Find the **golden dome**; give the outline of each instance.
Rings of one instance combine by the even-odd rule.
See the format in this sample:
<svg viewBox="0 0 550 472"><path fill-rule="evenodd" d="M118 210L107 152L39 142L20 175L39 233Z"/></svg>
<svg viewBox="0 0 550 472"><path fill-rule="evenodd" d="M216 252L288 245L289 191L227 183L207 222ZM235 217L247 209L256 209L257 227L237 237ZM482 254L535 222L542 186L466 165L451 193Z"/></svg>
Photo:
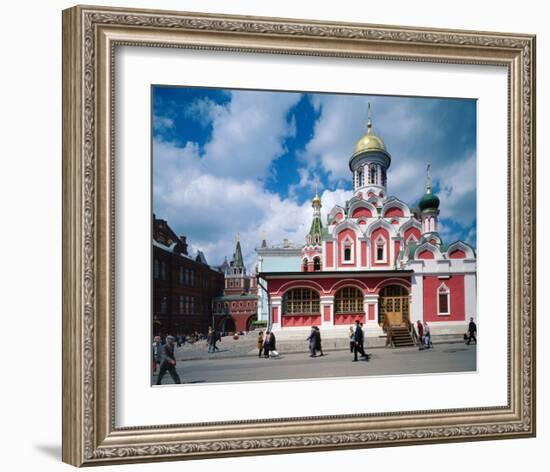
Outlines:
<svg viewBox="0 0 550 472"><path fill-rule="evenodd" d="M374 134L372 131L372 124L369 119L367 135L366 134L358 140L355 146L354 153L355 154L362 152L371 151L386 151L385 145L382 139Z"/></svg>
<svg viewBox="0 0 550 472"><path fill-rule="evenodd" d="M319 196L318 195L317 190L315 196L312 201L312 206L321 205L321 200Z"/></svg>

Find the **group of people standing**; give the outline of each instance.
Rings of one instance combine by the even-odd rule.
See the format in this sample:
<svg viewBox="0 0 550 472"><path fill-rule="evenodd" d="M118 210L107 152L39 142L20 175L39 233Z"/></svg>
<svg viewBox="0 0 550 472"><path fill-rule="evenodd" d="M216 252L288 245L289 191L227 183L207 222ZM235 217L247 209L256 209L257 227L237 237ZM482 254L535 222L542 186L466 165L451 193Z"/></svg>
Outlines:
<svg viewBox="0 0 550 472"><path fill-rule="evenodd" d="M430 349L428 348L433 347L431 340L431 335L430 328L427 322L422 323L419 319L417 325L418 338L420 343L419 350Z"/></svg>
<svg viewBox="0 0 550 472"><path fill-rule="evenodd" d="M257 342L258 356L260 359L263 355L264 358L274 357L278 357L278 353L276 350L276 338L273 332L267 330L265 334L261 330L258 334Z"/></svg>
<svg viewBox="0 0 550 472"><path fill-rule="evenodd" d="M216 345L218 341L221 341L221 337L219 333L214 330L210 327L209 328L207 337L208 353L214 353L217 349L219 352L219 349Z"/></svg>

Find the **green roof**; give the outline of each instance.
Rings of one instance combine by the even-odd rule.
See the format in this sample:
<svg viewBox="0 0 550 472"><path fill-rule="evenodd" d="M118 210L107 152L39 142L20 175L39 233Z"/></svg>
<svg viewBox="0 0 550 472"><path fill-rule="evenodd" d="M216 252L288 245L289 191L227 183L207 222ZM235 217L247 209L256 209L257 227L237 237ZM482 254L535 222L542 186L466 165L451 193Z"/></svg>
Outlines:
<svg viewBox="0 0 550 472"><path fill-rule="evenodd" d="M314 217L313 221L312 222L309 233L311 235L321 235L322 233L322 225L320 217Z"/></svg>

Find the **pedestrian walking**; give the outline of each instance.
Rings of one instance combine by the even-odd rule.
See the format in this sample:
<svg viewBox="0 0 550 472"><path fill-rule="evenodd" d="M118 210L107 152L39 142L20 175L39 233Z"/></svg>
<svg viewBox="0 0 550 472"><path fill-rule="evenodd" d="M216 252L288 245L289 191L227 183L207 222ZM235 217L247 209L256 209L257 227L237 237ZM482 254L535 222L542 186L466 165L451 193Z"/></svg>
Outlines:
<svg viewBox="0 0 550 472"><path fill-rule="evenodd" d="M264 358L269 358L269 353L271 346L271 341L272 333L268 330L267 329L266 334L264 340L263 346L264 350Z"/></svg>
<svg viewBox="0 0 550 472"><path fill-rule="evenodd" d="M424 327L423 325L424 331L424 348L426 349L430 349L428 348L433 347L431 341L431 337L430 328L427 322L424 322Z"/></svg>
<svg viewBox="0 0 550 472"><path fill-rule="evenodd" d="M423 350L424 348L424 328L422 323L419 319L417 322L417 327L419 342L419 350Z"/></svg>
<svg viewBox="0 0 550 472"><path fill-rule="evenodd" d="M218 351L220 350L218 346L216 345L218 341L221 342L221 335L219 332L213 331L214 338L213 343L213 351L214 353L217 349Z"/></svg>
<svg viewBox="0 0 550 472"><path fill-rule="evenodd" d="M354 357L353 361L355 362L359 360L357 355L359 351L362 357L365 357L364 351L362 351L362 347L364 339L364 334L361 328L359 319L355 323L354 338Z"/></svg>
<svg viewBox="0 0 550 472"><path fill-rule="evenodd" d="M160 367L159 374L157 380L156 385L160 385L163 378L167 371L172 378L175 384L181 384L180 378L175 368L176 362L175 355L174 357L175 338L170 335L166 337L166 344L162 348L162 361Z"/></svg>
<svg viewBox="0 0 550 472"><path fill-rule="evenodd" d="M314 327L316 334L316 345L315 349L320 352L320 356L324 356L323 349L322 351L321 335L319 327L315 326Z"/></svg>
<svg viewBox="0 0 550 472"><path fill-rule="evenodd" d="M158 365L160 364L161 354L161 348L162 348L160 336L154 336L152 346L152 370L153 374L155 374L157 370Z"/></svg>
<svg viewBox="0 0 550 472"><path fill-rule="evenodd" d="M469 345L472 339L475 343L477 346L477 341L476 337L477 329L476 322L475 324L474 320L471 316L468 328L468 339L466 343L467 344Z"/></svg>
<svg viewBox="0 0 550 472"><path fill-rule="evenodd" d="M208 347L208 353L214 353L215 349L216 338L216 334L211 328L208 332L207 339L206 339Z"/></svg>
<svg viewBox="0 0 550 472"><path fill-rule="evenodd" d="M350 326L349 329L349 335L350 349L350 353L353 353L354 349L354 330L353 326Z"/></svg>
<svg viewBox="0 0 550 472"><path fill-rule="evenodd" d="M317 336L317 333L314 326L312 326L311 329L310 333L306 340L309 341L309 346L308 344L310 354L308 355L311 357L316 357Z"/></svg>
<svg viewBox="0 0 550 472"><path fill-rule="evenodd" d="M264 344L264 338L263 331L260 330L259 334L258 335L257 341L258 357L261 358Z"/></svg>

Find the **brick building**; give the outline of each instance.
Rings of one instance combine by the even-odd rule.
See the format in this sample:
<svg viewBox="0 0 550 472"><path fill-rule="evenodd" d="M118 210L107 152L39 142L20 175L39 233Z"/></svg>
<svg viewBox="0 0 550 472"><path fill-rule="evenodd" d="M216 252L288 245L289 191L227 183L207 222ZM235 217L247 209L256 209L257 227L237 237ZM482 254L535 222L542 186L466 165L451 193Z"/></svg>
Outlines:
<svg viewBox="0 0 550 472"><path fill-rule="evenodd" d="M208 328L212 323L212 299L223 294L224 282L224 274L218 269L209 266L203 253L199 250L194 258L188 254L186 236L177 236L164 219L157 219L153 214L153 237L152 241L153 249L153 304L152 308L153 316L153 334L165 335L170 334L176 335L189 334L196 331L206 333Z"/></svg>
<svg viewBox="0 0 550 472"><path fill-rule="evenodd" d="M258 290L256 277L252 275L247 275L244 264L240 242L237 238L235 252L230 263L225 262L219 269L225 274L225 284L223 296L215 298L213 302L214 310L215 330L223 332L248 331L252 329L252 322L257 320L258 304Z"/></svg>

